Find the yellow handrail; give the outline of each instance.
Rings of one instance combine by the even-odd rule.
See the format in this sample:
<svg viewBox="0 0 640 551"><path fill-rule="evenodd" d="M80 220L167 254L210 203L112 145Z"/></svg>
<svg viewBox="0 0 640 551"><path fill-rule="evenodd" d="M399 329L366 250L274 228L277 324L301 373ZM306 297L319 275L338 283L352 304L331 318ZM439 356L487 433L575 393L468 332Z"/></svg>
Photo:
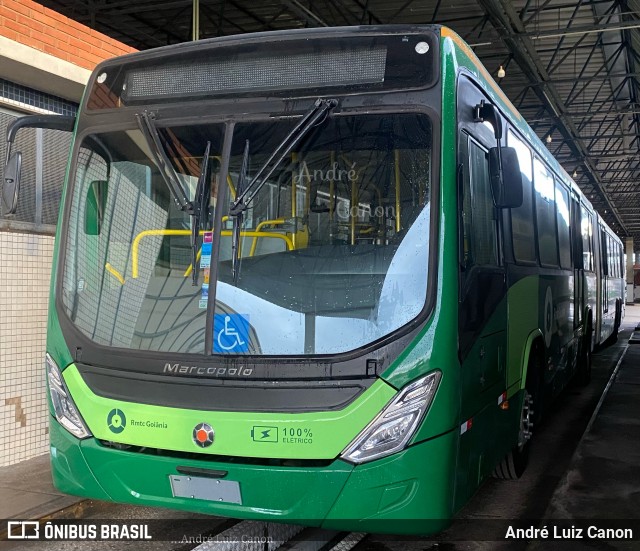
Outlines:
<svg viewBox="0 0 640 551"><path fill-rule="evenodd" d="M254 237L254 244L258 238L268 237L271 238L278 238L284 240L288 250L293 250L293 245L291 240L287 235L270 232L261 232L244 230L240 232L241 237ZM184 277L188 277L192 273L193 267L191 263L184 274ZM229 230L223 230L220 236L230 237L233 233ZM196 256L196 263L201 259L201 248ZM254 257L255 249L253 245L249 255Z"/></svg>
<svg viewBox="0 0 640 551"><path fill-rule="evenodd" d="M139 250L140 242L144 237L161 235L166 236L190 235L192 230L179 230L164 229L160 230L146 230L139 233L134 239L132 246L132 278L137 279L139 274L138 266ZM288 250L293 250L293 245L292 240L286 235L270 232L246 231L241 231L240 234L243 237L249 237L260 238L264 237L271 238L275 238L284 240ZM223 230L220 236L231 236L232 232L229 230ZM185 277L189 276L193 268L191 264L185 273ZM202 230L198 233L202 235L206 232ZM201 252L200 250L197 258L200 258Z"/></svg>
<svg viewBox="0 0 640 551"><path fill-rule="evenodd" d="M160 229L158 230L145 230L139 233L134 239L132 245L132 276L134 279L138 278L138 251L140 242L144 237L160 235L167 236L190 235L192 230L180 230ZM200 231L200 235L204 234L204 231Z"/></svg>
<svg viewBox="0 0 640 551"><path fill-rule="evenodd" d="M124 277L108 262L105 265L105 269L119 281L121 285L124 285L125 281Z"/></svg>
<svg viewBox="0 0 640 551"><path fill-rule="evenodd" d="M267 220L260 222L255 229L256 233L257 232L261 231L264 226L271 225L281 225L287 222L284 218L278 218L280 219Z"/></svg>
<svg viewBox="0 0 640 551"><path fill-rule="evenodd" d="M261 232L263 227L270 225L281 225L286 223L286 220L283 218L279 218L281 219L267 220L259 223L255 229L256 232ZM257 243L258 237L254 237L250 251L249 255L250 257L254 256L257 247Z"/></svg>
<svg viewBox="0 0 640 551"><path fill-rule="evenodd" d="M227 176L227 182L231 192L232 198L234 201L236 197L236 190L232 179L230 175L228 173Z"/></svg>

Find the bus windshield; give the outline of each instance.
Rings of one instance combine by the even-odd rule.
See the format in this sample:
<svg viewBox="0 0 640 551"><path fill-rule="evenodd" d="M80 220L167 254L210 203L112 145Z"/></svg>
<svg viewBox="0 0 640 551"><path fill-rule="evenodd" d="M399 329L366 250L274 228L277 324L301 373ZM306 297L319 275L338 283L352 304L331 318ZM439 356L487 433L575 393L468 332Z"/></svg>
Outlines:
<svg viewBox="0 0 640 551"><path fill-rule="evenodd" d="M88 136L80 147L66 236L62 301L71 320L90 340L102 345L132 349L205 354L207 303L215 298L211 353L216 354L269 355L333 354L358 349L406 325L422 311L426 300L429 244L432 142L430 118L422 114L332 115L307 134L260 188L241 218L235 277L232 268L232 217L227 216L235 195L247 140L250 144L246 176L250 180L296 123L296 118L235 124L228 175L221 181L223 125L193 125L158 129L162 145L189 199L193 201L206 147L210 142L208 210L200 218L197 286L193 284L191 215L179 209L154 160L147 141L138 129ZM221 235L212 233L214 212L218 205L223 209ZM210 265L218 252L218 265Z"/></svg>

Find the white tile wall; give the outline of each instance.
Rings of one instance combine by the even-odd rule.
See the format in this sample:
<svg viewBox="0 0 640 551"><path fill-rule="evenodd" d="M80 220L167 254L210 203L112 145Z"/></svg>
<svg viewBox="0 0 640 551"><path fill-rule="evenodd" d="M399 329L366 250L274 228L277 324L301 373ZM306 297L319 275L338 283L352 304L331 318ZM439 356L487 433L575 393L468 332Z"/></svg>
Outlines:
<svg viewBox="0 0 640 551"><path fill-rule="evenodd" d="M0 231L0 466L10 465L47 452L48 448L48 413L45 393L44 364L49 287L54 240L52 236Z"/></svg>

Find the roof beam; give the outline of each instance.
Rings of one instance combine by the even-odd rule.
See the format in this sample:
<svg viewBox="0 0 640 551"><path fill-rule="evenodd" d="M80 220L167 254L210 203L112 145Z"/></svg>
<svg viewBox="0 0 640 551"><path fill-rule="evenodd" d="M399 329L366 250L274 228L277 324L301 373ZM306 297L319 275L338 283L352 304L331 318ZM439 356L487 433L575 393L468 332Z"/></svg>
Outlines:
<svg viewBox="0 0 640 551"><path fill-rule="evenodd" d="M634 19L634 20L577 27L572 27L565 30L551 30L531 32L522 31L525 35L533 40L537 40L547 38L553 38L569 36L576 36L585 34L611 32L619 31L627 29L636 29L640 28L640 20Z"/></svg>
<svg viewBox="0 0 640 551"><path fill-rule="evenodd" d="M329 24L303 5L297 0L281 0L281 3L288 8L295 14L300 17L310 25L314 27L323 26L328 28Z"/></svg>
<svg viewBox="0 0 640 551"><path fill-rule="evenodd" d="M548 109L556 121L556 125L565 138L569 139L569 146L577 158L581 161L586 172L625 233L626 231L623 221L601 183L599 173L594 170L595 166L584 143L579 137L579 133L572 119L567 115L568 109L560 97L529 36L521 19L510 2L506 0L478 0L478 4L482 7L516 61L531 82L545 82L545 87L535 86L534 91L538 97Z"/></svg>

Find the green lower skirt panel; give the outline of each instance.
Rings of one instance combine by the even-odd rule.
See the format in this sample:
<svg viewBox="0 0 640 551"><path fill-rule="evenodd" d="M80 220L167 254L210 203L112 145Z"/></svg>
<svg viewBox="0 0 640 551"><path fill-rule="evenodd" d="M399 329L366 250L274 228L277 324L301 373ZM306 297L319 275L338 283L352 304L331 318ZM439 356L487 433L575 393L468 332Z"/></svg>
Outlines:
<svg viewBox="0 0 640 551"><path fill-rule="evenodd" d="M399 454L356 467L339 459L324 467L290 467L221 462L156 456L105 448L92 438L79 442L52 419L51 423L52 469L55 486L66 493L145 506L157 506L236 518L286 522L348 530L396 533L432 533L445 527L452 512L453 480L457 434L452 432L438 438L415 445ZM229 471L224 480L239 481L242 504L173 497L168 476L178 474L177 466L216 469Z"/></svg>

